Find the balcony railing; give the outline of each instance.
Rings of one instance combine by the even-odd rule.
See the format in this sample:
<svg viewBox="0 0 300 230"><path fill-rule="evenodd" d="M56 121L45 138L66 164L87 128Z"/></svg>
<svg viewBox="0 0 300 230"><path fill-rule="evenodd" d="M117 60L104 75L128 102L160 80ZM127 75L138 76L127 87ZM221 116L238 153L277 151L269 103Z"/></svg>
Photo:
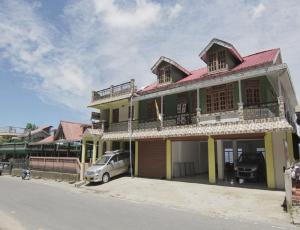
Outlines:
<svg viewBox="0 0 300 230"><path fill-rule="evenodd" d="M118 85L113 86L113 84L111 87L98 91L93 91L92 94L92 102L100 100L105 99L116 97L133 93L136 91L136 87L134 83L134 82L133 78L131 81Z"/></svg>
<svg viewBox="0 0 300 230"><path fill-rule="evenodd" d="M15 135L19 134L22 134L26 133L26 129L25 128L21 128L9 126L5 126L7 127L0 127L0 134L17 134Z"/></svg>
<svg viewBox="0 0 300 230"><path fill-rule="evenodd" d="M277 101L276 102L258 103L260 104L252 105L244 105L243 112L244 120L249 120L258 119L269 118L278 117L279 115L279 105Z"/></svg>
<svg viewBox="0 0 300 230"><path fill-rule="evenodd" d="M212 124L220 122L236 122L244 120L251 120L269 118L280 117L280 107L278 102L268 102L254 105L239 105L239 108L231 111L225 111L217 113L205 114L188 113L172 116L164 115L162 124L160 120L155 119L141 120L132 120L132 130L151 129L159 129L167 127L178 126L202 124ZM102 126L98 125L106 132L129 131L129 121L124 121L116 123L110 123L101 121Z"/></svg>

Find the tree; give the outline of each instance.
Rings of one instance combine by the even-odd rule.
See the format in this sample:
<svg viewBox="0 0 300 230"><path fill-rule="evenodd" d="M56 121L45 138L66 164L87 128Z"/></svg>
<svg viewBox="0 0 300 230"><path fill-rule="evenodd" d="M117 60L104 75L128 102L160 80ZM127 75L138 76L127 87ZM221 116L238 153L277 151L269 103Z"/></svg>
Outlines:
<svg viewBox="0 0 300 230"><path fill-rule="evenodd" d="M26 128L27 130L31 129L29 130L34 130L38 128L38 126L33 123L27 123Z"/></svg>

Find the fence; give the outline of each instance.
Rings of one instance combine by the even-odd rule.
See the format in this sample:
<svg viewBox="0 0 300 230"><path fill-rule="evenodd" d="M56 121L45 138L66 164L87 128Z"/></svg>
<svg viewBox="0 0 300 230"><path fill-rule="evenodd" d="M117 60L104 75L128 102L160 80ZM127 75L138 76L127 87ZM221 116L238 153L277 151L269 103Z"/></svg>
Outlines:
<svg viewBox="0 0 300 230"><path fill-rule="evenodd" d="M80 169L81 167L78 158L68 157L30 157L30 169L34 170L45 171L57 172L66 173L73 173L77 174L80 173Z"/></svg>

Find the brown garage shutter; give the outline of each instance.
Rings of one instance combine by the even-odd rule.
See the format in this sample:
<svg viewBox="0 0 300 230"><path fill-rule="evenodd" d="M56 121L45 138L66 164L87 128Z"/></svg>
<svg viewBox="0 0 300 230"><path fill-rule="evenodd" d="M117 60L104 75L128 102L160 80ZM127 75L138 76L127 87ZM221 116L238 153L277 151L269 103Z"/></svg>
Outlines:
<svg viewBox="0 0 300 230"><path fill-rule="evenodd" d="M143 177L158 178L165 178L166 176L166 150L165 141L161 140L162 141L140 141L139 144L139 149L138 166L139 176Z"/></svg>

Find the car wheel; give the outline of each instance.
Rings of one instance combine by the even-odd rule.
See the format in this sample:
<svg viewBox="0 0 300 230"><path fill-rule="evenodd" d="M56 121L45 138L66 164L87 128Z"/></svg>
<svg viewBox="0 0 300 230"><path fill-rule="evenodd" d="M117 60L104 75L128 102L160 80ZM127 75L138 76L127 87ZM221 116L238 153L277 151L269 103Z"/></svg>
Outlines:
<svg viewBox="0 0 300 230"><path fill-rule="evenodd" d="M102 182L105 183L109 182L110 178L109 174L107 173L105 173L102 178Z"/></svg>

